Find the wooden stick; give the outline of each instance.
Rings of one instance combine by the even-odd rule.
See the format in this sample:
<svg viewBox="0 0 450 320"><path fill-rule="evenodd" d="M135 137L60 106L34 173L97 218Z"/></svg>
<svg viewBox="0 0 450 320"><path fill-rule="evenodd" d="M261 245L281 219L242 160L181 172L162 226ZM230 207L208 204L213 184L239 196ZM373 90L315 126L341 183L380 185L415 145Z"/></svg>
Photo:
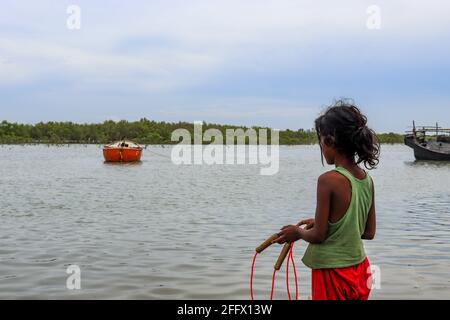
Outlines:
<svg viewBox="0 0 450 320"><path fill-rule="evenodd" d="M278 235L276 234L274 234L266 240L259 246L256 248L256 252L259 253L260 253L270 246L274 240L278 238Z"/></svg>
<svg viewBox="0 0 450 320"><path fill-rule="evenodd" d="M285 244L282 249L274 267L275 270L280 270L281 267L285 259L288 254L290 249L291 243L285 243Z"/></svg>

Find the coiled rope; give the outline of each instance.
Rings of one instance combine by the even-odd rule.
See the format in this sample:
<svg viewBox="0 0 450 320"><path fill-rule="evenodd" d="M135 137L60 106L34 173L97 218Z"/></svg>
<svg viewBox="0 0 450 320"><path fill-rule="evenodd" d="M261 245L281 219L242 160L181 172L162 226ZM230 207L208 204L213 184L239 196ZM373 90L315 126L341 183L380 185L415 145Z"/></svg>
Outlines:
<svg viewBox="0 0 450 320"><path fill-rule="evenodd" d="M292 243L289 252L286 264L286 289L289 301L291 299L291 295L289 285L289 264L292 263L292 267L294 275L295 287L295 299L298 300L299 296L298 283L298 279L294 256L293 255L293 251L294 243ZM253 286L254 271L256 259L258 255L257 251L253 257L250 276L250 292L251 300L254 301ZM275 268L272 275L271 291L270 294L270 300L273 300L273 296L274 292L276 275L277 270Z"/></svg>

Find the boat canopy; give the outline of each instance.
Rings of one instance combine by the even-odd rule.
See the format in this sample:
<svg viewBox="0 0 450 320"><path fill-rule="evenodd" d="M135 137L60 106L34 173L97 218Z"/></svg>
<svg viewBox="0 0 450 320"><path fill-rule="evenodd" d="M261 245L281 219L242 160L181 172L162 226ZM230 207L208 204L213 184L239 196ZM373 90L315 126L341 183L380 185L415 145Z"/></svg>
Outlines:
<svg viewBox="0 0 450 320"><path fill-rule="evenodd" d="M106 148L142 148L141 146L131 141L127 140L122 140L103 146Z"/></svg>

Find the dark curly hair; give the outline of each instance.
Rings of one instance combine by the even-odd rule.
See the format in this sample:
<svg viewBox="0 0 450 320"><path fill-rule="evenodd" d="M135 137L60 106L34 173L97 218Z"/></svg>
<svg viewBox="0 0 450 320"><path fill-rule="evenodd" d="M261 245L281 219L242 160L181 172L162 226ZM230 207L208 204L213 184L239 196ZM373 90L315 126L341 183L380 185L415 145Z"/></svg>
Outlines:
<svg viewBox="0 0 450 320"><path fill-rule="evenodd" d="M376 167L379 163L380 147L379 141L374 131L367 126L367 118L351 100L344 99L335 101L333 105L327 108L325 112L315 120L315 127L319 141L323 136L324 142L335 147L337 151L356 161L357 164L363 163L366 168L370 170ZM323 154L322 156L322 164L323 162Z"/></svg>

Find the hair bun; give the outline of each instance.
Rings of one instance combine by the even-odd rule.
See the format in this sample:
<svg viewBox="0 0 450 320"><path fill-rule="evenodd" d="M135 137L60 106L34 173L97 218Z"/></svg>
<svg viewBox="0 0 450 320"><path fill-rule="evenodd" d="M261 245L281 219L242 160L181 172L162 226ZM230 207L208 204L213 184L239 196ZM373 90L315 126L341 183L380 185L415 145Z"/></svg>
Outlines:
<svg viewBox="0 0 450 320"><path fill-rule="evenodd" d="M365 126L361 126L356 129L353 135L355 137L360 135L364 133L364 132L367 128L367 126L363 125Z"/></svg>

